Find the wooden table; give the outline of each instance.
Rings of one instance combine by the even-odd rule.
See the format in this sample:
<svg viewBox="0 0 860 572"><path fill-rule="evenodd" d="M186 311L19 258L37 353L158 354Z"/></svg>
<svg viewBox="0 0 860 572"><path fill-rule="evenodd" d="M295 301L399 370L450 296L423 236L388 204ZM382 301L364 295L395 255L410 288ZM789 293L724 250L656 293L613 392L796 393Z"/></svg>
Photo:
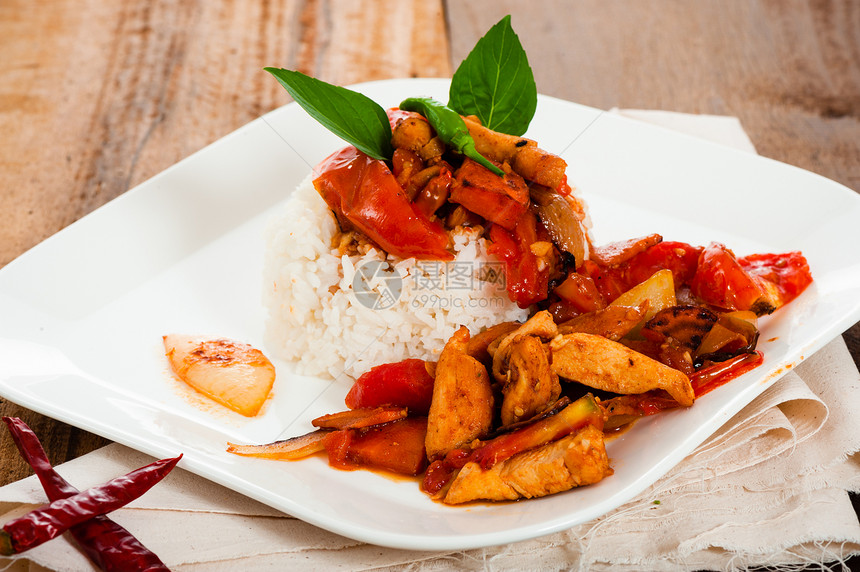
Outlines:
<svg viewBox="0 0 860 572"><path fill-rule="evenodd" d="M697 2L620 0L548 1L328 0L264 0L259 2L154 0L99 2L80 0L8 0L0 4L0 212L0 267L77 219L181 159L266 112L288 102L287 94L260 68L269 65L293 68L336 84L397 77L447 77L485 31L508 12L529 56L540 92L600 108L625 107L739 116L760 154L808 169L860 191L860 4L853 2L706 0ZM52 460L58 464L104 445L106 440L0 400L0 414L23 417L40 435ZM5 431L0 433L0 486L30 474ZM860 323L844 334L855 359L860 365Z"/></svg>

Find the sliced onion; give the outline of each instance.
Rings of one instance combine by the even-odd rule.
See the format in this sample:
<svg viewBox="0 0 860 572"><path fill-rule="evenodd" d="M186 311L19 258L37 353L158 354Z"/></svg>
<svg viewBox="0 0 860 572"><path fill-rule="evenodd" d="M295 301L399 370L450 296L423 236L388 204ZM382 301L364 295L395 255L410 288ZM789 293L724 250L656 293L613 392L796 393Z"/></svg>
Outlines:
<svg viewBox="0 0 860 572"><path fill-rule="evenodd" d="M537 213L548 233L558 248L573 255L577 265L583 262L588 254L588 250L585 229L567 199L550 189L533 184L530 190Z"/></svg>
<svg viewBox="0 0 860 572"><path fill-rule="evenodd" d="M326 429L357 429L386 423L402 419L407 416L407 407L378 407L376 408L362 408L325 415L317 418L312 421L313 426Z"/></svg>
<svg viewBox="0 0 860 572"><path fill-rule="evenodd" d="M227 452L239 455L256 457L277 460L298 460L325 449L323 439L332 431L320 429L307 434L289 439L261 445L240 445L228 442Z"/></svg>

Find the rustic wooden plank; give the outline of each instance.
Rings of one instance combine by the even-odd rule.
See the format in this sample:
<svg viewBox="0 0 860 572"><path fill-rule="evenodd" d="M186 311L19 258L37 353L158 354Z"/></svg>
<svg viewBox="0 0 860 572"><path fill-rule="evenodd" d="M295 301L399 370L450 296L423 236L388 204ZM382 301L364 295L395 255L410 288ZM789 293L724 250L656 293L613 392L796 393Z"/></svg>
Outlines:
<svg viewBox="0 0 860 572"><path fill-rule="evenodd" d="M284 91L261 69L265 66L291 67L339 84L416 75L443 76L450 74L440 2L298 1L239 3L228 1L197 3L165 0L107 3L84 0L52 0L36 4L18 0L0 6L0 48L8 65L0 71L0 127L6 135L0 142L0 185L3 190L4 208L0 213L0 265L109 200L225 134L289 100ZM375 31L388 30L384 42Z"/></svg>
<svg viewBox="0 0 860 572"><path fill-rule="evenodd" d="M694 3L662 0L644 2L591 0L535 0L525 12L518 0L477 0L447 3L452 60L459 64L482 34L506 14L512 14L512 23L528 53L540 92L604 109L615 107L733 115L738 116L760 154L816 172L860 192L860 3L845 1L819 2L768 0L707 0ZM844 335L856 362L860 368L860 323Z"/></svg>
<svg viewBox="0 0 860 572"><path fill-rule="evenodd" d="M0 415L12 417L19 417L37 434L49 458L55 465L92 451L109 443L106 439L52 419L0 399ZM20 457L4 425L0 429L0 486L21 479L33 473Z"/></svg>
<svg viewBox="0 0 860 572"><path fill-rule="evenodd" d="M0 3L0 48L4 63L0 70L0 193L0 266L77 219L190 154L262 114L290 101L285 91L263 70L264 66L289 67L340 84L396 77L451 75L442 4L438 1L268 0L264 2L143 0L115 3L92 0L11 0ZM105 440L0 400L0 414L22 416L44 440L52 461L61 462L103 445ZM0 434L0 485L30 474L4 430Z"/></svg>

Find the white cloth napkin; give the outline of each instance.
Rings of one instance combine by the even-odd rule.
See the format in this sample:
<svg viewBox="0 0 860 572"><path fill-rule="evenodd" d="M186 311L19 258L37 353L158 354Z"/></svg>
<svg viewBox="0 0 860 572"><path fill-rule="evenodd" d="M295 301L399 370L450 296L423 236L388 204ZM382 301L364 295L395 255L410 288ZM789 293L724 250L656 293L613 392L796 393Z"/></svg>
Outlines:
<svg viewBox="0 0 860 572"><path fill-rule="evenodd" d="M603 570L725 570L757 565L795 566L803 563L836 562L860 552L860 527L846 491L860 491L860 416L852 414L860 407L860 376L841 336L783 377L725 425L677 467L633 501L600 518L557 534L500 547L447 553L403 551L367 545L322 530L179 469L137 501L111 515L160 556L171 569L183 571L332 570ZM150 462L151 458L116 443L60 466L57 470L79 488L86 488ZM620 113L756 152L735 118L627 110ZM95 568L66 538L59 538L14 559L0 559L0 570L30 570L87 571ZM45 503L46 497L34 476L0 488L0 524Z"/></svg>

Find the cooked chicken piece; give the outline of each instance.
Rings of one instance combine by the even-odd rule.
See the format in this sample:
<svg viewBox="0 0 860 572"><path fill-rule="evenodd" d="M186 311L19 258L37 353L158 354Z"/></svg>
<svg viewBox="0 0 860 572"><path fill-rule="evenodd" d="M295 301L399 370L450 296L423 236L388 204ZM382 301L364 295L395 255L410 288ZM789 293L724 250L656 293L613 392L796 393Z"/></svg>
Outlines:
<svg viewBox="0 0 860 572"><path fill-rule="evenodd" d="M396 148L406 149L414 152L419 153L424 146L428 144L433 137L433 130L429 123L424 117L417 113L413 112L406 112L402 110L398 112L398 117L392 130L392 145Z"/></svg>
<svg viewBox="0 0 860 572"><path fill-rule="evenodd" d="M628 261L636 255L663 241L661 234L652 234L642 237L611 243L592 249L590 259L602 265L607 266L618 265Z"/></svg>
<svg viewBox="0 0 860 572"><path fill-rule="evenodd" d="M595 483L612 474L605 448L602 430L590 425L577 432L538 448L520 453L484 471L476 462L469 462L460 470L442 499L445 504L457 504L477 500L501 501L545 496L576 487Z"/></svg>
<svg viewBox="0 0 860 572"><path fill-rule="evenodd" d="M225 406L245 416L255 416L263 405L272 387L275 377L275 368L263 353L249 345L225 339L211 339L174 334L163 337L166 354L173 370L179 378L197 390Z"/></svg>
<svg viewBox="0 0 860 572"><path fill-rule="evenodd" d="M682 406L692 406L695 397L689 378L683 373L654 360L619 343L593 334L573 333L560 336L550 343L552 368L560 377L578 382L590 387L621 394L639 394L658 388L666 391Z"/></svg>
<svg viewBox="0 0 860 572"><path fill-rule="evenodd" d="M504 384L507 380L507 365L511 344L518 339L528 336L536 336L547 341L555 337L558 333L557 327L550 313L545 310L537 313L514 331L498 340L498 344L494 343L489 346L488 351L493 358L492 373L497 382Z"/></svg>
<svg viewBox="0 0 860 572"><path fill-rule="evenodd" d="M471 337L467 351L469 355L482 362L491 358L488 349L491 344L500 338L507 335L522 325L517 322L511 321L509 322L503 322L489 327L483 331Z"/></svg>
<svg viewBox="0 0 860 572"><path fill-rule="evenodd" d="M565 181L567 164L562 158L538 148L534 141L520 137L509 135L494 131L483 126L472 118L465 117L464 120L475 143L477 151L487 157L500 163L508 162L514 171L526 179L551 188L556 189Z"/></svg>
<svg viewBox="0 0 860 572"><path fill-rule="evenodd" d="M437 136L430 139L421 149L418 153L421 158L430 164L434 164L438 162L442 161L442 156L446 149L443 141Z"/></svg>
<svg viewBox="0 0 860 572"><path fill-rule="evenodd" d="M508 380L501 390L504 396L501 409L501 420L503 425L507 426L532 417L546 409L554 403L561 393L561 387L557 376L550 367L546 351L540 339L535 336L526 336L512 342L509 359Z"/></svg>
<svg viewBox="0 0 860 572"><path fill-rule="evenodd" d="M493 413L493 395L488 374L485 367L467 353L470 336L467 327L461 327L449 340L440 355L436 370L432 401L429 413L425 446L428 458L432 460L443 456L450 451L486 434L491 428Z"/></svg>
<svg viewBox="0 0 860 572"><path fill-rule="evenodd" d="M559 334L580 333L595 334L615 341L619 340L641 322L650 302L646 299L637 306L609 306L600 310L579 315L558 325Z"/></svg>
<svg viewBox="0 0 860 572"><path fill-rule="evenodd" d="M497 132L484 127L473 118L465 117L464 119L479 153L500 163L508 162L516 173L529 180L556 190L565 181L567 164L562 158L538 148L534 141ZM442 154L444 147L434 134L431 125L418 113L398 111L398 117L392 129L392 145L396 148L407 149L416 153L431 164Z"/></svg>

